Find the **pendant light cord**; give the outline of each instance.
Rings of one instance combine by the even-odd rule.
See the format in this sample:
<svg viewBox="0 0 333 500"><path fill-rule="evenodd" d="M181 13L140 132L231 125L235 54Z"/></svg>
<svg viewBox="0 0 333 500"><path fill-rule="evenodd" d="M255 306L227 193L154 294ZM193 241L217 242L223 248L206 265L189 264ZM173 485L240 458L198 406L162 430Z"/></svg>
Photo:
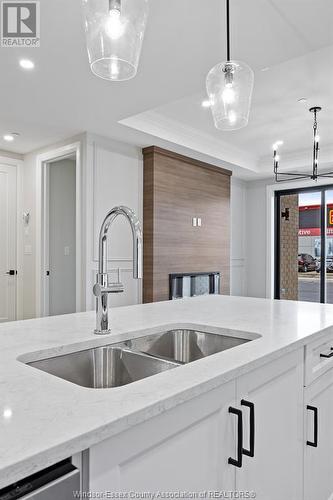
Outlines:
<svg viewBox="0 0 333 500"><path fill-rule="evenodd" d="M317 179L318 169L318 160L319 142L315 139L317 139L317 130L318 126L317 121L317 112L315 108L314 112L314 116L313 133L314 137L313 152L313 179Z"/></svg>
<svg viewBox="0 0 333 500"><path fill-rule="evenodd" d="M230 61L230 15L229 0L226 0L226 18L227 36L227 61Z"/></svg>

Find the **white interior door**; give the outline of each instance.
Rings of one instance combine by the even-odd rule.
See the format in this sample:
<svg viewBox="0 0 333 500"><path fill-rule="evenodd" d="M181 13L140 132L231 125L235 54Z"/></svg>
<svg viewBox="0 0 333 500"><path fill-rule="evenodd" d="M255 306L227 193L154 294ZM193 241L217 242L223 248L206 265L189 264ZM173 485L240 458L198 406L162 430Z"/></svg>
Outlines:
<svg viewBox="0 0 333 500"><path fill-rule="evenodd" d="M45 226L44 230L46 247L44 268L45 278L45 298L44 315L55 315L72 313L76 312L76 161L71 158L66 158L49 164L45 172Z"/></svg>
<svg viewBox="0 0 333 500"><path fill-rule="evenodd" d="M0 233L1 237L0 252L0 322L11 321L16 319L16 258L16 219L17 211L16 207L17 189L17 172L15 166L0 165Z"/></svg>

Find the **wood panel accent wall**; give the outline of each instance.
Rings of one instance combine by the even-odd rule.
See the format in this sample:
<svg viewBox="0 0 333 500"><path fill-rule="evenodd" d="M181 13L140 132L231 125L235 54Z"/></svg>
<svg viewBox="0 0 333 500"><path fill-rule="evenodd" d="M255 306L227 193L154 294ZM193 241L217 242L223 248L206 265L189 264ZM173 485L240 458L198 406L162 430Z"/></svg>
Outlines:
<svg viewBox="0 0 333 500"><path fill-rule="evenodd" d="M229 295L230 276L230 171L153 146L143 149L144 163L143 228L144 238L144 258L143 301L147 303L169 299L169 274L180 272L208 272L219 271L221 275L221 293ZM201 217L202 227L192 227L192 217Z"/></svg>

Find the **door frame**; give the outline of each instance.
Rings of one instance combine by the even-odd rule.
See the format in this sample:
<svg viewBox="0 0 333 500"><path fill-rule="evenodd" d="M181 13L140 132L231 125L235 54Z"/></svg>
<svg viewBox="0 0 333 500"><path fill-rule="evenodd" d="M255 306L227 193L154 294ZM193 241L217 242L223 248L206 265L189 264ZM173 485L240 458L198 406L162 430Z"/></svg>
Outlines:
<svg viewBox="0 0 333 500"><path fill-rule="evenodd" d="M313 181L296 181L290 182L287 181L283 183L266 184L266 215L267 213L266 222L266 263L265 267L266 271L266 292L265 294L266 298L273 299L275 296L275 247L276 243L275 224L275 216L276 212L275 199L275 191L283 191L285 192L292 188L295 189L310 188L314 187ZM333 186L333 180L327 179L317 179L315 186L318 188L322 186Z"/></svg>
<svg viewBox="0 0 333 500"><path fill-rule="evenodd" d="M51 150L37 156L36 177L37 177L36 204L36 317L47 316L49 308L47 302L48 296L46 282L46 265L48 262L48 237L47 224L48 204L47 181L50 164L60 160L75 156L76 164L76 239L76 312L82 311L82 299L84 292L82 285L82 233L81 229L82 211L82 198L81 194L82 176L81 151L81 142L76 142L71 144Z"/></svg>
<svg viewBox="0 0 333 500"><path fill-rule="evenodd" d="M304 192L319 192L321 196L321 209L320 226L321 232L320 236L321 244L321 262L326 262L326 242L327 236L326 231L327 227L326 210L326 202L325 195L326 191L331 190L330 184L325 183L324 185L317 185L308 187L280 190L276 190L274 193L274 231L275 235L274 242L274 299L280 299L280 211L281 213L280 200L281 196L303 193ZM326 265L321 265L320 270L320 303L326 303Z"/></svg>
<svg viewBox="0 0 333 500"><path fill-rule="evenodd" d="M16 268L17 272L16 279L16 302L15 306L16 316L15 320L19 320L23 319L24 310L23 309L23 230L22 226L23 206L23 160L0 155L0 164L9 167L16 167L16 250Z"/></svg>

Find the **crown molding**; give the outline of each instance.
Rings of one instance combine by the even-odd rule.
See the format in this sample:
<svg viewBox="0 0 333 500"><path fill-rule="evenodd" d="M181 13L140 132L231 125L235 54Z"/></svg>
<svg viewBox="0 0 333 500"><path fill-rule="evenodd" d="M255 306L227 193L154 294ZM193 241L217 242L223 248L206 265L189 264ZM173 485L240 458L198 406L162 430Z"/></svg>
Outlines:
<svg viewBox="0 0 333 500"><path fill-rule="evenodd" d="M222 140L217 139L208 134L202 133L195 128L187 126L176 120L171 119L156 111L152 110L121 120L119 123L169 142L211 157L229 164L228 167L236 166L252 172L258 173L258 158L249 152L235 147Z"/></svg>

